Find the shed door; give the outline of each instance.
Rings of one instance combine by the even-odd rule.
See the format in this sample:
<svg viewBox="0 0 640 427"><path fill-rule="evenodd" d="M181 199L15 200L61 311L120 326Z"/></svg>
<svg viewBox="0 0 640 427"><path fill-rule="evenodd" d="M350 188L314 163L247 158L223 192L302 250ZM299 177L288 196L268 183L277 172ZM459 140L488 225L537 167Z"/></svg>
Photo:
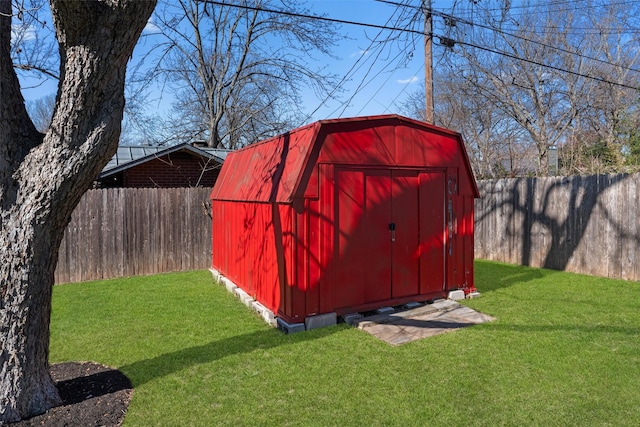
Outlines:
<svg viewBox="0 0 640 427"><path fill-rule="evenodd" d="M397 298L441 291L444 287L444 173L424 173L414 170L350 170L338 170L336 180L336 246L334 276L336 280L334 296L336 308L357 306Z"/></svg>

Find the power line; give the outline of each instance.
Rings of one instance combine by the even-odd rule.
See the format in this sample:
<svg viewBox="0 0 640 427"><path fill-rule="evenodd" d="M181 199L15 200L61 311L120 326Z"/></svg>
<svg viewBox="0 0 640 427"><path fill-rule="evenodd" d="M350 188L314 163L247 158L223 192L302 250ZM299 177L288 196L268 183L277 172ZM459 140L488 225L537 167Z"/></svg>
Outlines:
<svg viewBox="0 0 640 427"><path fill-rule="evenodd" d="M611 64L610 62L597 58L592 57L573 51L534 40L504 31L498 28L482 24L475 23L471 21L463 20L458 18L453 15L431 9L430 13L434 15L455 21L461 22L468 25L486 29L511 37L531 43L539 45L546 48L557 50L557 51L573 55L586 59L627 70L640 73L640 69L633 68L617 64ZM411 8L417 10L422 10L420 7L388 0L375 0L376 2L398 6Z"/></svg>
<svg viewBox="0 0 640 427"><path fill-rule="evenodd" d="M278 14L293 17L307 19L313 19L328 22L342 24L361 26L372 28L394 31L405 31L402 28L360 22L333 18L329 18L324 16L303 14L282 10L271 9L260 7L245 5L232 4L214 0L197 0L199 2L221 6L225 6L248 10ZM419 34L423 34L423 32L415 30L407 30L407 32Z"/></svg>
<svg viewBox="0 0 640 427"><path fill-rule="evenodd" d="M404 93L411 83L412 82L404 83L403 87L385 108L384 113L388 112L390 107L395 104L399 97ZM382 85L370 98L367 104L372 101L375 96L377 95L382 88ZM419 72L424 68L421 65L413 74L415 78ZM359 116L362 111L362 108L358 113ZM391 76L385 80L385 84Z"/></svg>
<svg viewBox="0 0 640 427"><path fill-rule="evenodd" d="M554 6L568 6L564 9L556 9L556 11L563 11L598 8L614 6L632 5L637 4L637 0L629 0L617 2L607 2L606 5L591 5L580 7L570 7L570 3L584 3L585 0L562 0L560 1L552 1L542 5L547 7ZM523 9L523 12L511 15L514 16L521 16L530 13L531 6L527 4L520 5L510 5L508 10ZM487 8L482 10L484 10L488 12L497 11L503 12L503 8Z"/></svg>
<svg viewBox="0 0 640 427"><path fill-rule="evenodd" d="M640 33L640 28L636 29L631 28L611 27L600 28L591 26L592 27L572 27L571 30L579 31L579 34L620 34L623 32L626 34L636 34ZM638 4L638 0L631 0L619 2L607 2L606 5L592 5L581 7L573 7L562 9L554 9L554 12L573 11L584 9L591 9L615 6L634 5ZM531 14L531 5L510 5L508 9L511 11L515 9L523 9L527 10L520 13L510 13L509 16L513 18L525 15ZM547 3L538 2L537 5L551 6L558 5L568 5L571 3L582 3L586 0L567 0ZM388 1L374 0L379 2L417 9L420 7L407 4ZM472 18L464 18L459 15L454 18L459 22L465 23L471 25L482 26L471 21ZM561 26L541 26L536 28L543 30L557 30ZM501 8L484 8L484 12L505 11ZM433 14L444 14L446 13L434 10ZM517 28L520 28L519 23L512 24ZM566 34L578 34L573 32L569 32ZM488 29L495 29L492 26ZM449 16L454 17L451 13ZM573 53L579 55L579 53Z"/></svg>
<svg viewBox="0 0 640 427"><path fill-rule="evenodd" d="M457 44L466 45L474 48L493 53L496 53L503 56L525 62L535 65L581 77L599 81L599 82L635 90L640 90L640 86L633 86L622 83L615 82L604 79L604 78L588 75L574 71L555 66L524 58L519 57L516 55L501 51L498 51L480 46L475 44L464 42L456 41Z"/></svg>
<svg viewBox="0 0 640 427"><path fill-rule="evenodd" d="M384 30L381 29L371 41L366 49L362 53L351 67L333 89L305 119L304 122L307 122L339 89L353 72L354 75L366 61L361 64L360 63L366 56L376 43L381 43L377 41ZM332 115L342 107L346 107L352 100L353 96L347 101L342 102L340 106L337 107L331 115ZM386 20L385 26L392 20L395 13L395 12ZM378 58L380 53L377 53L376 59Z"/></svg>
<svg viewBox="0 0 640 427"><path fill-rule="evenodd" d="M619 27L605 27L601 28L591 27L571 27L569 31L564 32L569 35L585 35L583 34L592 35L619 35L623 33L630 35L640 34L640 29L626 29ZM556 25L546 25L537 27L536 28L543 31L557 31L563 27ZM514 30L521 28L518 24L513 24L511 25L505 25L505 29ZM575 53L579 55L581 54Z"/></svg>
<svg viewBox="0 0 640 427"><path fill-rule="evenodd" d="M335 23L361 26L378 29L382 31L386 30L391 31L400 31L423 35L422 31L404 29L396 27L358 22L354 21L330 18L314 15L309 15L285 11L252 6L231 4L213 0L201 0L205 3L223 6L229 6L237 8L261 12L271 13L306 19L315 19L328 22ZM356 62L336 86L310 115L308 115L306 121L326 103L346 80L349 74L356 71L356 66L364 56L360 56ZM342 108L342 114L344 114L345 110L361 88L366 86L385 70L386 66L367 83L361 82L358 87L347 101L341 103L334 111L334 113ZM371 43L370 47L376 43L383 43L376 40L381 33L380 31ZM398 58L406 51L406 47L402 52L396 55L394 59ZM373 63L367 72L366 78L373 67ZM387 23L391 21L392 17L387 20ZM377 56L378 58L381 52L378 52Z"/></svg>
<svg viewBox="0 0 640 427"><path fill-rule="evenodd" d="M315 19L335 23L353 25L414 34L424 35L423 31L416 30L408 28L402 28L384 25L380 25L325 17L323 16L303 14L254 6L231 4L213 0L200 0L201 2L214 5L231 7L253 11L271 13L306 19ZM535 61L495 49L485 47L472 43L451 39L451 38L431 33L430 36L439 38L441 42L449 42L455 44L463 45L503 56L520 61L566 73L612 85L640 91L640 87L633 86L621 83L610 81L603 78L589 75L569 70ZM388 0L375 0L386 3L393 3ZM606 63L611 66L615 66L614 64ZM639 71L634 69L632 71Z"/></svg>
<svg viewBox="0 0 640 427"><path fill-rule="evenodd" d="M405 49L396 54L391 61L387 61L386 65L380 70L366 83L363 81L367 78L373 67L373 63L360 83L348 101L343 107L342 111L340 115L344 114L348 106L355 97L358 92L362 89L367 86L372 82L385 71L389 64L398 59L406 54L407 49L405 46ZM390 73L386 80L382 84L367 103L371 101L371 100L381 89L388 81L391 77L393 73ZM362 108L358 113L358 115L362 112Z"/></svg>

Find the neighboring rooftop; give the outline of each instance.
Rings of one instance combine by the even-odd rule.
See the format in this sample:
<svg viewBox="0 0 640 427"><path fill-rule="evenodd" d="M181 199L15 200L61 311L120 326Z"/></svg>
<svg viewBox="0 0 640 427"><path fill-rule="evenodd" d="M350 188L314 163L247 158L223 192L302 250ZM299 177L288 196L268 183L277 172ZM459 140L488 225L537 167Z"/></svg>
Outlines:
<svg viewBox="0 0 640 427"><path fill-rule="evenodd" d="M213 159L222 164L230 150L224 149L206 147L196 143L183 143L172 146L152 146L146 145L124 146L119 146L116 153L107 164L100 175L105 176L146 161L152 158L155 158L181 150L191 151L196 154Z"/></svg>

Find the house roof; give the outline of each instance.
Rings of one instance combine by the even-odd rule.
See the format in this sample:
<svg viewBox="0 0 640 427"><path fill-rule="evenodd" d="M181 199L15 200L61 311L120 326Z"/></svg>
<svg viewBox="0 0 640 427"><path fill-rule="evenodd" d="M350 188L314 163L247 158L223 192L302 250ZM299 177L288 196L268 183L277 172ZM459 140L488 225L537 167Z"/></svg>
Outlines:
<svg viewBox="0 0 640 427"><path fill-rule="evenodd" d="M116 153L108 163L100 174L98 178L102 179L132 167L160 157L180 151L185 151L201 157L215 161L222 164L226 158L230 150L214 148L195 146L189 143L184 143L168 147L164 146L134 145L136 146L119 146Z"/></svg>

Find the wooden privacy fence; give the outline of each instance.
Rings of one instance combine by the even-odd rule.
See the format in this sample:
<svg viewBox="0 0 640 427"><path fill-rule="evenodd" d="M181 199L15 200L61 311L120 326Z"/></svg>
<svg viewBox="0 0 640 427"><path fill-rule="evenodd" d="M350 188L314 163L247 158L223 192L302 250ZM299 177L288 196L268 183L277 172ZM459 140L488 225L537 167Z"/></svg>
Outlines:
<svg viewBox="0 0 640 427"><path fill-rule="evenodd" d="M478 183L481 196L475 203L475 256L479 258L630 280L640 280L640 221L639 208L640 174L628 175L609 175L541 178L523 178L482 181ZM208 268L211 262L211 220L207 206L211 188L139 189L95 189L87 192L76 209L61 244L55 277L56 283L72 282Z"/></svg>
<svg viewBox="0 0 640 427"><path fill-rule="evenodd" d="M640 280L640 219L638 213L638 192L640 188L640 174L607 175L539 178L504 179L478 182L481 196L475 203L475 257L517 264L583 273L593 275L634 280Z"/></svg>
<svg viewBox="0 0 640 427"><path fill-rule="evenodd" d="M140 189L124 188L91 190L85 194L75 211L61 244L55 278L56 283L72 282L208 268L211 262L211 222L208 205L211 188Z"/></svg>

